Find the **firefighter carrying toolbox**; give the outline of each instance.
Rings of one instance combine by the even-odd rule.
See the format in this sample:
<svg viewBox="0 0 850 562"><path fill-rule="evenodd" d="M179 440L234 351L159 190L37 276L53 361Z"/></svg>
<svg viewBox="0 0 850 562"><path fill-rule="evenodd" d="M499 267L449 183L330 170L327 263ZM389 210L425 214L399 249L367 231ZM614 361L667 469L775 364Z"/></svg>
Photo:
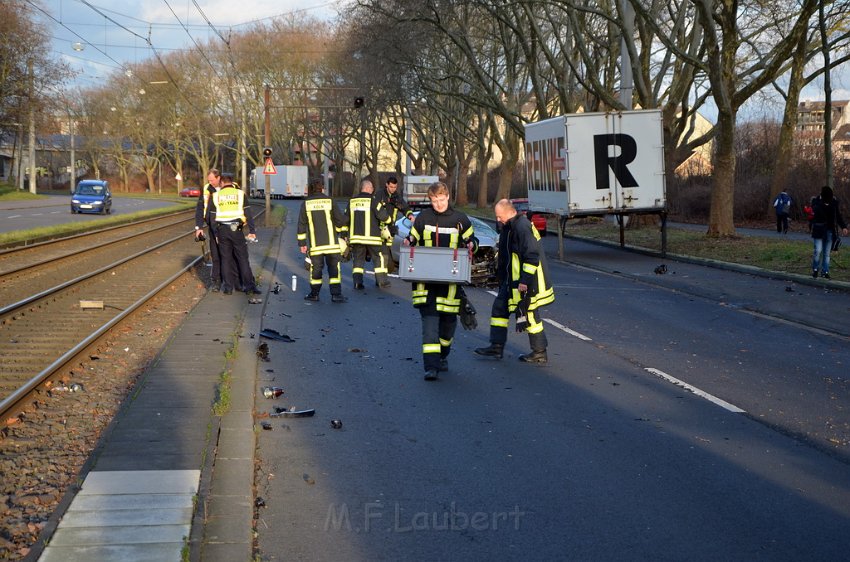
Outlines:
<svg viewBox="0 0 850 562"><path fill-rule="evenodd" d="M402 280L412 282L441 283L469 283L471 278L471 252L466 248L454 248L419 246L401 247L399 270L399 276Z"/></svg>

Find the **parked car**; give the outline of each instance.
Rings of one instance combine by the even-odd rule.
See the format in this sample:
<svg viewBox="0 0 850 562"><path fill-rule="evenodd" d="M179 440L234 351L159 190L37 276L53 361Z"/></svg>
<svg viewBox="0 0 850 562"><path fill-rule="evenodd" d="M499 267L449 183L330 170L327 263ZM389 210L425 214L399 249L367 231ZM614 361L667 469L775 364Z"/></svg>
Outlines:
<svg viewBox="0 0 850 562"><path fill-rule="evenodd" d="M94 213L107 214L111 212L112 200L108 182L104 180L81 180L78 184L71 198L71 213Z"/></svg>
<svg viewBox="0 0 850 562"><path fill-rule="evenodd" d="M180 197L199 197L201 191L199 187L193 187L186 187L182 189L179 193Z"/></svg>
<svg viewBox="0 0 850 562"><path fill-rule="evenodd" d="M529 213L529 203L527 198L522 198L520 199L511 199L511 201L518 213L526 215L529 220L540 233L542 235L546 235L547 220L544 214Z"/></svg>
<svg viewBox="0 0 850 562"><path fill-rule="evenodd" d="M498 233L487 223L476 217L470 216L473 225L474 233L479 242L479 247L473 257L471 276L472 285L486 286L496 283L496 270L498 250ZM396 221L397 231L393 238L391 249L391 255L397 267L399 265L403 244L403 239L408 236L413 222L404 216ZM419 213L415 212L414 217Z"/></svg>

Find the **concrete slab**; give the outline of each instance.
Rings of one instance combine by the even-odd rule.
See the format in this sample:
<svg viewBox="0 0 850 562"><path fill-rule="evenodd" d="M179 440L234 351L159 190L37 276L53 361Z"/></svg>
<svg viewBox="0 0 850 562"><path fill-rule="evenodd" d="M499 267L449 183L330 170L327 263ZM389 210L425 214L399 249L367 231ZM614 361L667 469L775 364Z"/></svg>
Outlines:
<svg viewBox="0 0 850 562"><path fill-rule="evenodd" d="M224 458L220 459L217 456L214 471L214 478L212 486L212 494L223 493L230 495L251 496L253 493L253 475L254 465L253 458L231 459Z"/></svg>
<svg viewBox="0 0 850 562"><path fill-rule="evenodd" d="M248 458L253 459L255 451L254 433L253 429L222 429L219 434L219 439L218 446L219 452L216 458L229 458L233 459L242 458Z"/></svg>
<svg viewBox="0 0 850 562"><path fill-rule="evenodd" d="M236 514L227 514L229 515L218 517L208 517L204 527L205 531L205 542L220 543L228 543L239 542L249 544L252 542L251 517L247 516L240 516Z"/></svg>
<svg viewBox="0 0 850 562"><path fill-rule="evenodd" d="M180 525L139 526L109 527L68 528L60 525L50 542L50 546L85 546L108 545L148 544L165 543L182 543L188 538L190 530L190 523Z"/></svg>
<svg viewBox="0 0 850 562"><path fill-rule="evenodd" d="M194 503L194 496L187 494L123 494L119 495L77 495L65 514L75 511L88 511L98 509L113 511L126 510L173 509L193 508Z"/></svg>
<svg viewBox="0 0 850 562"><path fill-rule="evenodd" d="M78 495L129 494L197 494L200 470L130 471L96 471L90 472L83 483L82 488Z"/></svg>
<svg viewBox="0 0 850 562"><path fill-rule="evenodd" d="M204 545L202 549L201 558L204 562L230 562L242 560L252 560L252 543L238 542L240 543L209 543Z"/></svg>
<svg viewBox="0 0 850 562"><path fill-rule="evenodd" d="M68 547L48 546L40 558L40 562L149 562L180 561L183 545L182 541L179 543L170 543L135 545L66 546Z"/></svg>
<svg viewBox="0 0 850 562"><path fill-rule="evenodd" d="M76 510L67 512L62 520L62 529L103 527L142 526L155 527L159 526L180 525L191 520L193 512L192 506L176 509L169 509L149 508L132 510L124 509L110 509L100 506L95 501L92 510ZM106 500L111 496L92 496Z"/></svg>

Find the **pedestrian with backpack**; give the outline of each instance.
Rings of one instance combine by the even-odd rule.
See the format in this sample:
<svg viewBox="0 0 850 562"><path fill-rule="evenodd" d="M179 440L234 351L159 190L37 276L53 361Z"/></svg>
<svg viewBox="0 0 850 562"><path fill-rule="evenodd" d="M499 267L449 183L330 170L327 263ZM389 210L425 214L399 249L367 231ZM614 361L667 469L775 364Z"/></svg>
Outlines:
<svg viewBox="0 0 850 562"><path fill-rule="evenodd" d="M790 212L791 208L792 200L784 189L775 199L773 203L776 214L776 227L778 233L786 234L788 230Z"/></svg>

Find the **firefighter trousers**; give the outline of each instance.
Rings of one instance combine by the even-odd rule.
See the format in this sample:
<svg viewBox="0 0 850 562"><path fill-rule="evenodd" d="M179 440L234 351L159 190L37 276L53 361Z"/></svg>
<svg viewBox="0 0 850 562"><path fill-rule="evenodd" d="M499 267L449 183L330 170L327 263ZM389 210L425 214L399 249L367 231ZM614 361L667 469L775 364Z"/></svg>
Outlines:
<svg viewBox="0 0 850 562"><path fill-rule="evenodd" d="M351 248L353 272L353 281L355 285L363 284L365 266L367 255L371 261L374 269L376 284L380 285L384 285L389 282L388 277L388 270L385 252L382 251L384 245L352 244Z"/></svg>
<svg viewBox="0 0 850 562"><path fill-rule="evenodd" d="M458 320L456 314L439 312L436 308L436 303L430 301L418 307L422 322L422 347L424 371L438 370L440 366L440 360L445 358L449 355Z"/></svg>
<svg viewBox="0 0 850 562"><path fill-rule="evenodd" d="M490 342L495 344L504 345L507 339L511 311L509 305L511 290L507 284L502 283L492 306L490 325ZM543 329L544 327L539 309L527 312L528 326L527 330L530 344L533 351L545 351L548 344L546 336Z"/></svg>
<svg viewBox="0 0 850 562"><path fill-rule="evenodd" d="M321 254L319 255L310 255L311 266L310 289L310 293L315 295L319 294L323 280L323 267L327 266L330 294L333 295L341 295L341 281L340 264L341 258L340 254Z"/></svg>

